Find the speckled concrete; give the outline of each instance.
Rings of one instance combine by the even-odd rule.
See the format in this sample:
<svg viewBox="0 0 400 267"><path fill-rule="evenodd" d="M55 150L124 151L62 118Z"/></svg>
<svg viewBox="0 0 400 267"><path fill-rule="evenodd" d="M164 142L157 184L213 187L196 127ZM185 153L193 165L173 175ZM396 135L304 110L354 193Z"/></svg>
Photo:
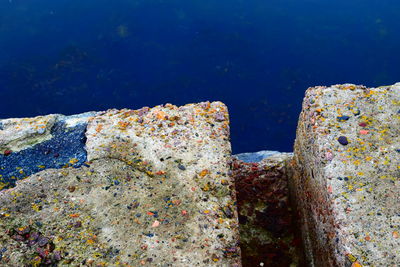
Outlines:
<svg viewBox="0 0 400 267"><path fill-rule="evenodd" d="M113 110L81 116L70 117L60 125L60 134L54 134L60 118L56 115L32 119L22 125L28 136L34 135L30 145L23 142L3 141L1 165L8 166L12 157L31 157L23 151L44 146L52 151L42 151L44 155L58 156L40 169L33 168L39 163L35 160L28 161L26 166L18 166L25 170L31 170L31 175L15 178L16 186L8 184L0 193L0 232L0 266L15 266L47 264L97 266L241 266L240 257L238 222L233 181L228 174L231 149L229 141L229 119L227 109L221 102L204 103L176 107L170 104L137 110ZM76 157L72 150L58 151L56 146L45 146L48 141L67 140L76 142L86 153L80 157ZM3 132L19 126L21 120L2 121ZM69 132L79 132L83 130L86 138L64 136ZM66 165L60 166L57 160L64 155L70 158ZM13 171L11 167L3 172L3 176L9 177ZM41 133L35 132L38 124L44 124ZM29 130L29 125L34 125L35 130Z"/></svg>
<svg viewBox="0 0 400 267"><path fill-rule="evenodd" d="M385 86L377 88L369 88L347 84L328 87L315 87L307 89L299 121L295 146L295 160L293 164L295 171L291 184L292 191L297 199L297 206L302 216L304 238L311 266L400 266L400 260L400 98L400 82L392 86Z"/></svg>

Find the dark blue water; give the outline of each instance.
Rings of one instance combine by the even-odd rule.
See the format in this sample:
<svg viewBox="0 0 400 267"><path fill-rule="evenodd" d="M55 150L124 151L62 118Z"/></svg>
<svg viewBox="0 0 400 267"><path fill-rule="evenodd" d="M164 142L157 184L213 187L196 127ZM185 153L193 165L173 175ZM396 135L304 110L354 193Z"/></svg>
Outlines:
<svg viewBox="0 0 400 267"><path fill-rule="evenodd" d="M110 108L137 108L171 102L178 105L208 100L222 100L230 108L232 145L235 153L265 149L291 151L299 112L305 89L310 86L335 84L348 82L370 86L391 84L400 80L400 1L396 0L213 0L45 0L0 0L0 118L33 116L50 113L70 114Z"/></svg>

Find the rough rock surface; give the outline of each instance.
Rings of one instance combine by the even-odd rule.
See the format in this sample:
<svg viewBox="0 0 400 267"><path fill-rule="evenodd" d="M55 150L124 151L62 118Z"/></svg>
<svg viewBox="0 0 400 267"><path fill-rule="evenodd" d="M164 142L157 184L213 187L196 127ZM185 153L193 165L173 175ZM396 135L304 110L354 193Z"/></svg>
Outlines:
<svg viewBox="0 0 400 267"><path fill-rule="evenodd" d="M400 93L400 82L394 85L372 88L347 84L328 87L315 87L307 89L298 125L295 146L295 174L290 184L297 200L297 206L302 216L304 239L311 266L399 266L400 262Z"/></svg>
<svg viewBox="0 0 400 267"><path fill-rule="evenodd" d="M288 165L293 157L293 153L280 153L268 151L264 151L260 153L246 153L245 160L252 159L257 161L261 154L267 157L258 162L245 162L241 160L243 154L236 155L232 162L232 169L236 184L240 229L242 260L243 266L303 266L303 256L301 250L301 245L300 236L295 234L297 233L291 208L289 199L288 176Z"/></svg>
<svg viewBox="0 0 400 267"><path fill-rule="evenodd" d="M137 110L114 110L68 117L53 115L28 119L9 119L0 121L0 179L3 189L0 196L0 266L38 265L42 264L115 266L240 266L240 250L238 246L238 224L233 181L228 175L231 150L229 140L229 120L226 107L220 102L205 103L177 107L170 104Z"/></svg>

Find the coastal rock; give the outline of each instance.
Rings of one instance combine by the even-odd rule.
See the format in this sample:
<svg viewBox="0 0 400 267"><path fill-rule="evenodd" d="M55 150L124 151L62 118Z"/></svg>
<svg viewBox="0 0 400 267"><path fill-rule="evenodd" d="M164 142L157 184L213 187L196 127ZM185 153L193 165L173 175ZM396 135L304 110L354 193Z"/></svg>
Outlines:
<svg viewBox="0 0 400 267"><path fill-rule="evenodd" d="M0 265L16 266L48 264L73 265L116 266L241 266L240 257L238 221L233 180L228 174L231 149L229 141L229 119L227 109L221 102L207 102L177 107L169 104L137 110L111 110L74 116L51 115L29 119L10 119L1 121L1 153L0 157L2 190L0 194Z"/></svg>
<svg viewBox="0 0 400 267"><path fill-rule="evenodd" d="M351 84L337 85L329 87L315 87L307 89L298 125L294 153L294 176L290 179L292 192L297 204L297 208L301 215L302 231L310 266L398 266L400 262L400 152L400 82L392 86L384 86L376 88L368 88Z"/></svg>

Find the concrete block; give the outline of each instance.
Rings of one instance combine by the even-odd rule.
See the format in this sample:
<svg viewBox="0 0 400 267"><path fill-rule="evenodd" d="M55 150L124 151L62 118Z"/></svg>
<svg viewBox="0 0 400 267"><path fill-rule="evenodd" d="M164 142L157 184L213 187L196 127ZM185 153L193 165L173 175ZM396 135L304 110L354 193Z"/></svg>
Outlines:
<svg viewBox="0 0 400 267"><path fill-rule="evenodd" d="M227 109L221 102L205 103L177 107L169 104L140 110L113 110L69 117L54 115L29 119L11 119L1 121L0 140L1 147L0 164L2 188L0 194L0 266L38 266L42 264L57 264L67 266L241 266L236 199L232 178L228 175L231 150L229 140L229 119Z"/></svg>
<svg viewBox="0 0 400 267"><path fill-rule="evenodd" d="M294 153L294 175L291 181L291 189L296 198L298 209L302 216L302 230L310 266L400 266L400 89L400 82L394 85L371 88L349 84L309 88L306 92L298 125Z"/></svg>

